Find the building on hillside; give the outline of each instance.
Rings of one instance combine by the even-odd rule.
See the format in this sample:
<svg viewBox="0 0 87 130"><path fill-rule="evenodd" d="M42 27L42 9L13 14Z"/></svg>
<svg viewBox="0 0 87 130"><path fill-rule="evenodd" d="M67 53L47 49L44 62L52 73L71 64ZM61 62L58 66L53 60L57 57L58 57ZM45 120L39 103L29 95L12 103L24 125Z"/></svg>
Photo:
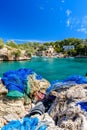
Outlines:
<svg viewBox="0 0 87 130"><path fill-rule="evenodd" d="M63 46L63 49L66 51L70 51L68 50L74 49L74 46L72 45L70 46Z"/></svg>
<svg viewBox="0 0 87 130"><path fill-rule="evenodd" d="M46 55L48 56L52 56L55 52L54 48L51 46L49 46L45 52Z"/></svg>

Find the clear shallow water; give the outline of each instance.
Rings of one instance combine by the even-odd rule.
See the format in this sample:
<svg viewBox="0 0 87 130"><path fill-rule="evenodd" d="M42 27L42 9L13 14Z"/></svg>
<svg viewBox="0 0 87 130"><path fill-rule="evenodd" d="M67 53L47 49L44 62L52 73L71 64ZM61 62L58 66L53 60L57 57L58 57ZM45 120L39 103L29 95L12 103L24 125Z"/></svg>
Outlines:
<svg viewBox="0 0 87 130"><path fill-rule="evenodd" d="M36 58L32 58L32 60L28 61L10 62L0 62L0 77L2 76L4 72L11 70L16 70L20 68L31 68L37 73L41 75L45 78L50 81L58 79L63 79L73 74L79 74L85 76L85 74L87 71L87 58L75 58L73 59L71 58L72 59L68 58L63 59L51 58L44 58L46 57L42 58L38 57Z"/></svg>

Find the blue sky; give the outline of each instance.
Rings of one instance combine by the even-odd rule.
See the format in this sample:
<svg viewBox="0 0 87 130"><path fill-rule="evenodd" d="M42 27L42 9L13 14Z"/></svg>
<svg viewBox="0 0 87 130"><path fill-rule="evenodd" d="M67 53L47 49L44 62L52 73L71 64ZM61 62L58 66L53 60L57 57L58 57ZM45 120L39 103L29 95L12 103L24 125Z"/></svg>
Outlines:
<svg viewBox="0 0 87 130"><path fill-rule="evenodd" d="M18 42L25 41L51 41L62 40L65 38L73 37L82 38L87 38L87 0L0 0L0 37L4 39L5 40L14 40Z"/></svg>

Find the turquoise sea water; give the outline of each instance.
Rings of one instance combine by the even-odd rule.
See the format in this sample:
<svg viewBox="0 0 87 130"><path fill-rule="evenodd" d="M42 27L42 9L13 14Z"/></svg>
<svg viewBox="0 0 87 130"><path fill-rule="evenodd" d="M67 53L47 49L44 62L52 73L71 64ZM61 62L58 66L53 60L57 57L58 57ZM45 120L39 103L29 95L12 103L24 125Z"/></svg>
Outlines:
<svg viewBox="0 0 87 130"><path fill-rule="evenodd" d="M38 57L36 58L32 58L32 60L28 61L11 62L0 62L0 77L2 76L4 72L11 70L16 70L20 68L31 68L37 73L41 75L45 78L50 81L58 79L63 79L73 74L79 74L83 76L85 76L85 74L87 71L87 58L63 58L65 59L61 58L63 59L59 58L61 59L55 58L47 58L43 57L43 58Z"/></svg>

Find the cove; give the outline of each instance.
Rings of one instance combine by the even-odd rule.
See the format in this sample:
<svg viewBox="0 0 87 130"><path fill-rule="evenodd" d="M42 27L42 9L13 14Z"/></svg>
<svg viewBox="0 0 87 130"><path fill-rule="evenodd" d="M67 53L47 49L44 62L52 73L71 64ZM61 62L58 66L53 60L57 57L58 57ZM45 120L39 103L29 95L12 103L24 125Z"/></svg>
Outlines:
<svg viewBox="0 0 87 130"><path fill-rule="evenodd" d="M75 74L85 76L85 74L87 71L87 58L53 58L39 57L35 57L28 61L14 61L10 62L4 61L6 62L0 62L0 77L2 77L3 73L10 70L16 70L20 68L32 68L36 73L41 75L45 78L50 81L55 80L60 80L65 78L73 74Z"/></svg>

